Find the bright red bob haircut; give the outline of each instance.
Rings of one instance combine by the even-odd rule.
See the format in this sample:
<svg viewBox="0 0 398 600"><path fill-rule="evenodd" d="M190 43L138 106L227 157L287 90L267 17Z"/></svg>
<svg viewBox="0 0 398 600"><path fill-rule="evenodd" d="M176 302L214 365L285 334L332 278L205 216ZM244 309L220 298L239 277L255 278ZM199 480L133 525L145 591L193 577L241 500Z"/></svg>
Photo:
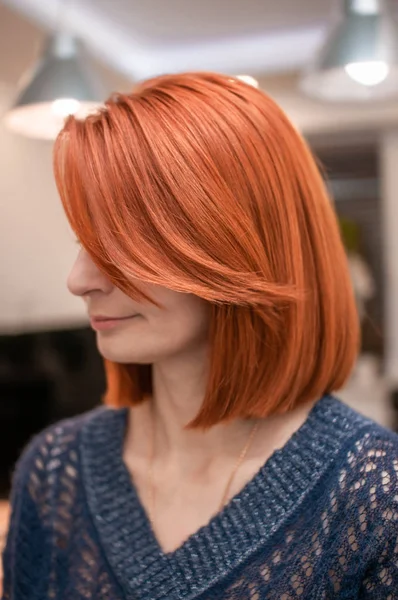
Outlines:
<svg viewBox="0 0 398 600"><path fill-rule="evenodd" d="M150 282L201 297L211 304L210 345L210 372L203 406L189 427L209 427L224 420L281 413L343 386L353 366L359 347L358 318L345 255L334 210L310 149L280 108L265 93L232 77L209 73L189 73L159 77L145 82L133 93L112 95L102 111L81 121L70 116L54 145L54 167L57 186L71 227L96 264L116 286L135 299L152 300L138 292L133 280ZM134 405L151 393L151 366L106 363L108 389L105 401L113 406Z"/></svg>

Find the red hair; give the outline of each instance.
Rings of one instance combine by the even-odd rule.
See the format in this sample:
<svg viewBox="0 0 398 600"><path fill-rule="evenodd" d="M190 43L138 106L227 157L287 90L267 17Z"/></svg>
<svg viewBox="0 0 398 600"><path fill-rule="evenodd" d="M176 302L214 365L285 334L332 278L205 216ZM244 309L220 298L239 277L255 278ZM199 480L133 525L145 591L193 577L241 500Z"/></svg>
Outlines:
<svg viewBox="0 0 398 600"><path fill-rule="evenodd" d="M359 325L346 259L334 211L311 151L280 108L267 95L235 78L211 73L189 73L155 78L144 83L130 95L116 94L107 101L103 110L81 121L70 116L54 147L55 178L69 223L93 260L115 285L132 297L152 301L136 289L134 279L162 285L176 291L194 294L208 301L211 307L210 342L210 372L203 404L191 427L205 427L234 418L261 417L283 412L341 387L350 373L359 349ZM108 387L105 401L116 406L137 404L151 393L151 366L113 364L106 361Z"/></svg>

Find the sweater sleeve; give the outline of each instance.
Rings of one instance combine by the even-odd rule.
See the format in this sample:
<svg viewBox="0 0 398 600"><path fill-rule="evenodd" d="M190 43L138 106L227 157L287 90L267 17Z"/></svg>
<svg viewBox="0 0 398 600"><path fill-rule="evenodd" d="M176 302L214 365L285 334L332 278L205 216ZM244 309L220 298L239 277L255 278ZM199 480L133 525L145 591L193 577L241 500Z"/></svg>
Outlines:
<svg viewBox="0 0 398 600"><path fill-rule="evenodd" d="M27 447L18 461L13 475L10 501L11 505L11 513L7 538L3 554L3 585L2 600L20 600L24 599L35 600L46 596L41 594L48 579L48 550L49 546L46 533L39 515L38 498L36 493L39 488L39 482L35 478L35 461L40 460L39 453L40 436L37 436ZM34 595L31 590L35 590Z"/></svg>
<svg viewBox="0 0 398 600"><path fill-rule="evenodd" d="M371 558L367 565L362 582L359 596L360 600L398 600L398 455L392 455L391 448L386 448L375 453L376 457L384 454L386 458L382 459L382 468L374 479L369 490L371 505L368 514L369 518L373 523L373 529L372 536L368 539L367 544ZM372 463L368 463L369 469Z"/></svg>
<svg viewBox="0 0 398 600"><path fill-rule="evenodd" d="M360 600L398 600L398 534L396 525L395 531L385 541L384 547L379 555L368 568L362 584L361 591L359 596Z"/></svg>

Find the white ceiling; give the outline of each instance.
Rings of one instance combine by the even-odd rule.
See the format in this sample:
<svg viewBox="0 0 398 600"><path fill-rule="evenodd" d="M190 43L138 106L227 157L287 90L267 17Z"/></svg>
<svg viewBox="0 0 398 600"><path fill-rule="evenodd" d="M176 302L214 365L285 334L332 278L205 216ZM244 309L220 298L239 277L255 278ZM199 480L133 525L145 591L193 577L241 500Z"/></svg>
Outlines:
<svg viewBox="0 0 398 600"><path fill-rule="evenodd" d="M84 39L91 51L106 63L131 79L141 79L164 72L207 69L235 73L262 74L296 70L307 64L321 44L328 26L341 15L343 0L3 0L4 4L18 11L46 29L53 29L61 24ZM398 12L398 0L386 0L394 11Z"/></svg>
<svg viewBox="0 0 398 600"><path fill-rule="evenodd" d="M76 4L99 14L110 20L112 26L133 35L136 41L151 46L155 46L182 43L186 44L197 43L223 38L238 38L300 27L317 26L330 16L331 6L336 3L330 0L202 0L144 0L117 0L112 3L108 0L84 0Z"/></svg>
<svg viewBox="0 0 398 600"><path fill-rule="evenodd" d="M339 12L341 0L114 0L4 0L5 4L27 16L46 29L54 28L58 21L83 38L94 53L113 67L133 79L139 79L167 71L208 69L257 74L285 70L294 70L306 63L322 40L326 27Z"/></svg>

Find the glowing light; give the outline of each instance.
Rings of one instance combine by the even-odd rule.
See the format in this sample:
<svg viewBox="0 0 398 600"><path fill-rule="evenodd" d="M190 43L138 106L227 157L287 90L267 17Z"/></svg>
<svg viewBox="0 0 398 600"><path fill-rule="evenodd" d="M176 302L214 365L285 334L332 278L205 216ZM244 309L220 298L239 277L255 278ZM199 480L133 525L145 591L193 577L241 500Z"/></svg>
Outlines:
<svg viewBox="0 0 398 600"><path fill-rule="evenodd" d="M387 77L389 73L389 66L383 61L370 61L368 62L362 62L350 63L345 66L346 73L356 82L366 86L375 86L383 82Z"/></svg>
<svg viewBox="0 0 398 600"><path fill-rule="evenodd" d="M66 117L70 115L75 114L80 108L80 103L77 99L62 98L56 100L52 102L51 109L54 114L58 117Z"/></svg>
<svg viewBox="0 0 398 600"><path fill-rule="evenodd" d="M238 75L237 78L244 82L257 88L259 87L259 84L257 80L253 77L249 75Z"/></svg>

